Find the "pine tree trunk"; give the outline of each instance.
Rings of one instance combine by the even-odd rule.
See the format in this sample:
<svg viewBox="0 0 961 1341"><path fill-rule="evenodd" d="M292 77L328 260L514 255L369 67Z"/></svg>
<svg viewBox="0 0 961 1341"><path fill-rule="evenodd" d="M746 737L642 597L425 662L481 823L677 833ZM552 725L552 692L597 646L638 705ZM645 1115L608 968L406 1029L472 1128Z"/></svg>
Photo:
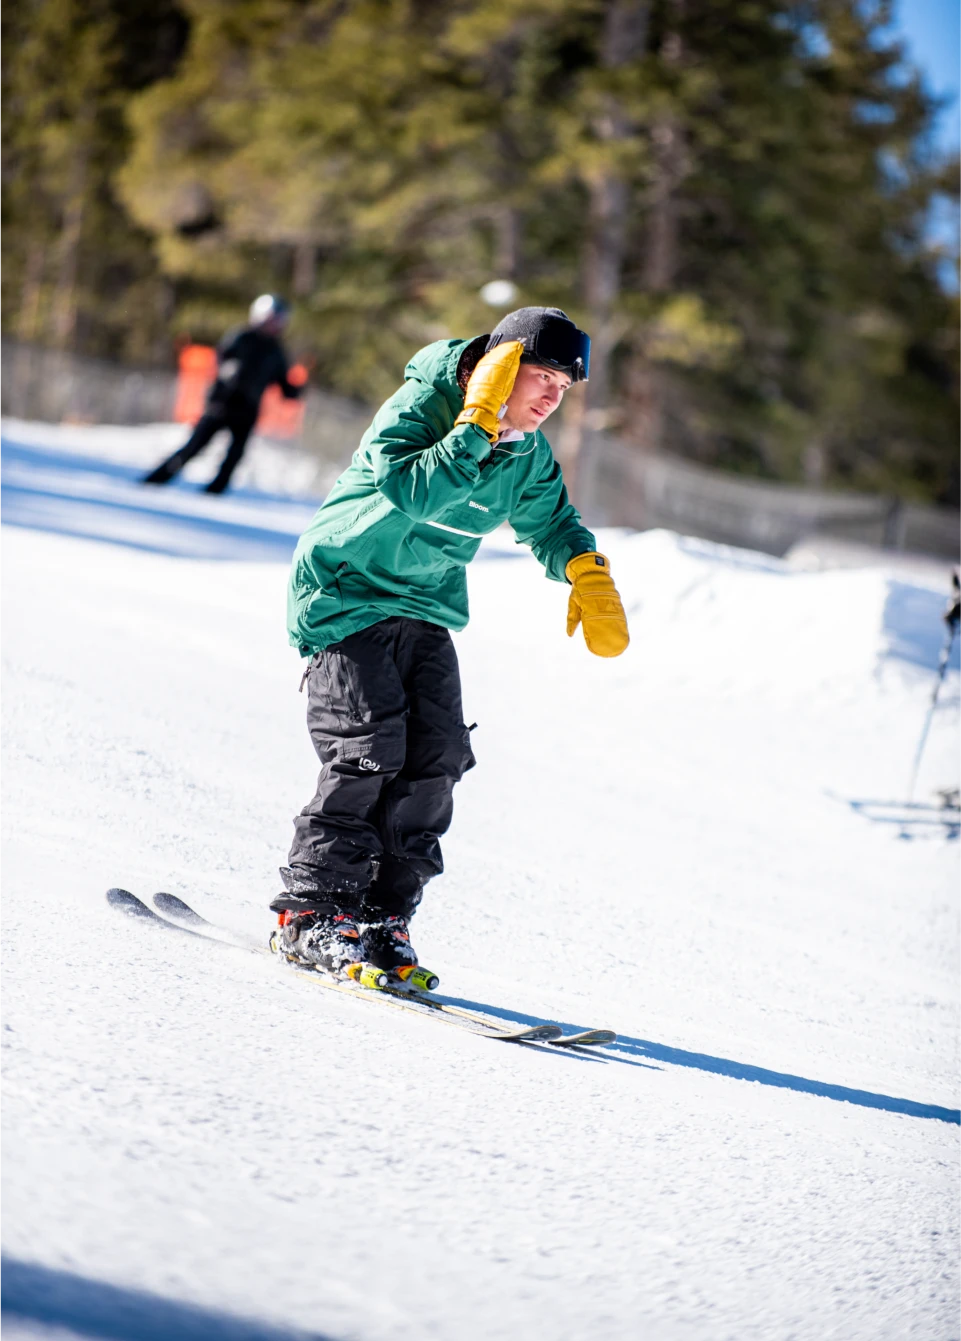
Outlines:
<svg viewBox="0 0 961 1341"><path fill-rule="evenodd" d="M520 236L519 222L517 210L510 206L505 206L498 210L495 221L496 241L495 271L499 279L513 280L516 278L519 262Z"/></svg>
<svg viewBox="0 0 961 1341"><path fill-rule="evenodd" d="M28 245L17 325L18 338L25 343L32 343L38 335L40 307L46 255L46 246L44 240L36 236Z"/></svg>
<svg viewBox="0 0 961 1341"><path fill-rule="evenodd" d="M672 117L666 116L655 125L652 135L654 154L655 174L651 191L647 241L643 273L644 286L648 292L658 294L668 292L673 285L677 267L678 245L677 188L686 174L681 131Z"/></svg>
<svg viewBox="0 0 961 1341"><path fill-rule="evenodd" d="M302 298L308 296L313 292L316 282L317 258L317 246L312 241L302 240L296 246L294 250L292 285L294 296Z"/></svg>
<svg viewBox="0 0 961 1341"><path fill-rule="evenodd" d="M564 423L562 458L569 488L582 507L589 507L589 445L593 428L604 419L610 392L610 358L619 334L615 326L617 302L620 296L630 198L629 186L616 168L601 166L586 179L589 201L583 280L591 344L590 381L570 398ZM615 69L641 56L646 43L649 0L607 0L599 61L603 68ZM616 97L609 95L592 128L599 142L612 146L628 137L632 129Z"/></svg>
<svg viewBox="0 0 961 1341"><path fill-rule="evenodd" d="M16 330L18 338L23 343L8 353L10 393L9 412L20 418L31 418L34 412L32 392L35 379L34 354L26 347L37 339L40 321L40 312L46 256L46 245L38 235L28 245Z"/></svg>
<svg viewBox="0 0 961 1341"><path fill-rule="evenodd" d="M677 119L667 111L652 127L651 140L654 173L648 196L648 214L642 278L645 291L653 295L668 294L674 286L678 264L679 245L678 188L689 170L682 131ZM631 437L645 451L657 451L663 444L668 380L660 367L647 358L643 348L636 355L630 377L633 393ZM666 67L677 67L683 59L683 46L679 33L668 31L663 40L659 56ZM677 19L683 10L684 0L674 0L671 6Z"/></svg>
<svg viewBox="0 0 961 1341"><path fill-rule="evenodd" d="M51 309L51 327L53 342L57 348L66 348L71 344L76 330L77 316L76 292L80 246L83 229L86 199L87 162L85 152L79 151L73 165L70 194L64 212L60 238L57 249L58 271Z"/></svg>

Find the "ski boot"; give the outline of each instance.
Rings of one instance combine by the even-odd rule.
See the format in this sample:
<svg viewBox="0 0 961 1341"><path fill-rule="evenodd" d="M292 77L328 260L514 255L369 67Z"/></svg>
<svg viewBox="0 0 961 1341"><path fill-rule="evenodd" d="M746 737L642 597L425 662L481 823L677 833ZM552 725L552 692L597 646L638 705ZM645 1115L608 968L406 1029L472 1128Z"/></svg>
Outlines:
<svg viewBox="0 0 961 1341"><path fill-rule="evenodd" d="M350 976L351 967L363 965L365 958L365 949L357 924L352 915L331 910L326 912L315 911L295 912L287 910L279 914L279 927L271 939L272 948L288 959L306 963L338 976Z"/></svg>
<svg viewBox="0 0 961 1341"><path fill-rule="evenodd" d="M399 915L389 915L379 922L367 924L364 931L364 943L368 961L375 966L390 973L406 985L421 990L434 990L439 984L438 976L419 966L416 954L411 944L407 919Z"/></svg>

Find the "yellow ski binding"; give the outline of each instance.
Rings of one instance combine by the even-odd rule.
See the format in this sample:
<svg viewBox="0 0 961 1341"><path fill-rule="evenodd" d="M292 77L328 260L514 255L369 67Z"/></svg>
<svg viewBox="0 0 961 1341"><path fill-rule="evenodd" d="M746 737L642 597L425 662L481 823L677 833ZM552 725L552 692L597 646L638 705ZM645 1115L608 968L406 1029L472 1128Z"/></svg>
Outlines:
<svg viewBox="0 0 961 1341"><path fill-rule="evenodd" d="M421 991L434 991L439 985L439 979L437 975L419 965L405 965L394 970L398 978L406 985Z"/></svg>
<svg viewBox="0 0 961 1341"><path fill-rule="evenodd" d="M368 989L381 990L388 986L389 979L387 973L371 964L365 962L350 965L346 970L347 976L359 985Z"/></svg>

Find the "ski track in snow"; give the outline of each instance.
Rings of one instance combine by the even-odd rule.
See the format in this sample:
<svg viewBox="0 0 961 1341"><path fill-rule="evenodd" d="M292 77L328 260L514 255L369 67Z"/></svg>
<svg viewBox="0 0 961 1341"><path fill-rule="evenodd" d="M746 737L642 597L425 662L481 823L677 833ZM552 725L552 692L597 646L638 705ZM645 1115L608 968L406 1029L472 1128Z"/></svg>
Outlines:
<svg viewBox="0 0 961 1341"><path fill-rule="evenodd" d="M773 559L658 532L601 536L631 619L632 645L623 658L603 662L563 635L566 595L504 531L489 539L470 573L472 624L456 638L478 765L459 787L445 875L428 887L413 939L447 995L521 1021L616 1028L618 1045L589 1054L504 1045L323 990L267 958L122 920L103 901L107 886L179 893L209 917L264 940L295 813L311 796L316 770L283 623L288 554L312 509L276 453L257 445L235 494L211 500L195 490L216 468L209 452L174 489L146 491L134 479L183 435L180 429L88 429L5 424L4 1337L368 1341L390 1338L708 1341L957 1339L957 827L946 812L898 809L934 683L944 594L873 569L802 574ZM956 647L919 775L918 800L957 784L958 668Z"/></svg>

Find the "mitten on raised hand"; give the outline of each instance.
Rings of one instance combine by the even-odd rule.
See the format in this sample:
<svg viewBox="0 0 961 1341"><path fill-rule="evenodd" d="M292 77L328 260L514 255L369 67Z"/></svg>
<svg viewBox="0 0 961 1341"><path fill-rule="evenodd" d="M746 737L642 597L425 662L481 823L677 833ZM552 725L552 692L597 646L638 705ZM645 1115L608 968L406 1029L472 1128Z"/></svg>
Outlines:
<svg viewBox="0 0 961 1341"><path fill-rule="evenodd" d="M512 392L524 347L521 341L509 341L498 345L479 360L470 377L466 388L464 408L456 418L455 424L474 423L487 435L491 442L496 441L500 433L502 412Z"/></svg>
<svg viewBox="0 0 961 1341"><path fill-rule="evenodd" d="M597 552L588 552L576 556L567 564L565 573L572 586L568 607L567 626L568 636L573 636L578 624L582 624L586 646L593 654L604 657L619 656L629 645L629 634L625 613L619 596L610 574L609 560Z"/></svg>

